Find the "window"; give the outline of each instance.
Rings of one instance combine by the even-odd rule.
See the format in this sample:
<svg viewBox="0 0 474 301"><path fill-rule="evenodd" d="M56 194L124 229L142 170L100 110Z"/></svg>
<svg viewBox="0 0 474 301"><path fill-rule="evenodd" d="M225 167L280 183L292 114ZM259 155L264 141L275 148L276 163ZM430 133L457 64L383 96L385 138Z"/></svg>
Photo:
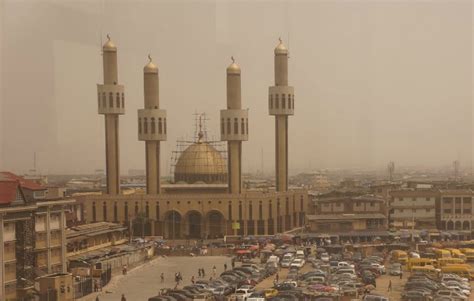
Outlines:
<svg viewBox="0 0 474 301"><path fill-rule="evenodd" d="M279 97L277 93L275 96L275 105L276 109L279 109Z"/></svg>
<svg viewBox="0 0 474 301"><path fill-rule="evenodd" d="M114 222L117 222L118 220L118 211L117 202L114 202Z"/></svg>
<svg viewBox="0 0 474 301"><path fill-rule="evenodd" d="M156 202L156 220L159 221L160 219L160 206L159 202Z"/></svg>
<svg viewBox="0 0 474 301"><path fill-rule="evenodd" d="M234 134L238 134L238 118L234 118Z"/></svg>
<svg viewBox="0 0 474 301"><path fill-rule="evenodd" d="M155 134L156 130L156 126L155 119L153 116L151 119L151 133L154 134Z"/></svg>
<svg viewBox="0 0 474 301"><path fill-rule="evenodd" d="M291 95L289 95L288 102L288 109L291 109Z"/></svg>
<svg viewBox="0 0 474 301"><path fill-rule="evenodd" d="M114 107L113 102L113 94L111 91L109 94L109 105L112 109Z"/></svg>
<svg viewBox="0 0 474 301"><path fill-rule="evenodd" d="M263 214L262 201L259 201L259 219L262 220L263 218Z"/></svg>
<svg viewBox="0 0 474 301"><path fill-rule="evenodd" d="M430 202L432 200L430 199L432 198L428 197L427 196L426 201Z"/></svg>
<svg viewBox="0 0 474 301"><path fill-rule="evenodd" d="M242 201L239 201L239 208L238 206L239 214L239 220L242 220L243 215L242 208Z"/></svg>
<svg viewBox="0 0 474 301"><path fill-rule="evenodd" d="M124 93L122 93L122 95L120 96L122 96L121 100L122 106L123 109L124 107Z"/></svg>
<svg viewBox="0 0 474 301"><path fill-rule="evenodd" d="M231 123L230 118L227 118L227 134L231 134Z"/></svg>
<svg viewBox="0 0 474 301"><path fill-rule="evenodd" d="M370 202L370 207L374 207L375 206L375 202Z"/></svg>
<svg viewBox="0 0 474 301"><path fill-rule="evenodd" d="M244 118L241 118L241 133L242 135L245 134L245 123Z"/></svg>
<svg viewBox="0 0 474 301"><path fill-rule="evenodd" d="M248 206L249 210L249 220L253 220L253 207L252 202L249 202L249 208Z"/></svg>
<svg viewBox="0 0 474 301"><path fill-rule="evenodd" d="M105 200L103 203L103 220L106 221L107 221L107 206Z"/></svg>
<svg viewBox="0 0 474 301"><path fill-rule="evenodd" d="M106 93L104 92L102 93L102 97L103 105L102 105L105 109L106 105Z"/></svg>
<svg viewBox="0 0 474 301"><path fill-rule="evenodd" d="M455 209L455 213L457 214L461 214L461 209Z"/></svg>
<svg viewBox="0 0 474 301"><path fill-rule="evenodd" d="M414 203L416 200L416 198L413 197L412 200Z"/></svg>
<svg viewBox="0 0 474 301"><path fill-rule="evenodd" d="M135 202L135 209L134 207L135 211L135 217L137 217L139 212L139 209L138 202Z"/></svg>
<svg viewBox="0 0 474 301"><path fill-rule="evenodd" d="M128 204L129 203L125 202L124 207L124 217L125 221L128 221L129 216L128 209Z"/></svg>
<svg viewBox="0 0 474 301"><path fill-rule="evenodd" d="M228 217L229 221L232 221L232 204L230 201L228 204Z"/></svg>
<svg viewBox="0 0 474 301"><path fill-rule="evenodd" d="M162 118L158 118L158 133L161 134L162 134L163 131Z"/></svg>
<svg viewBox="0 0 474 301"><path fill-rule="evenodd" d="M148 125L147 118L144 118L144 134L147 134L148 132Z"/></svg>
<svg viewBox="0 0 474 301"><path fill-rule="evenodd" d="M303 212L304 211L303 204L303 196L301 196L300 199L300 211Z"/></svg>
<svg viewBox="0 0 474 301"><path fill-rule="evenodd" d="M270 109L273 109L273 97L274 96L270 95Z"/></svg>
<svg viewBox="0 0 474 301"><path fill-rule="evenodd" d="M167 132L167 127L166 118L162 119L164 120L164 134L168 133Z"/></svg>
<svg viewBox="0 0 474 301"><path fill-rule="evenodd" d="M98 105L100 108L101 104L101 95L99 91L98 96Z"/></svg>
<svg viewBox="0 0 474 301"><path fill-rule="evenodd" d="M225 133L225 123L224 118L221 118L221 134L224 135Z"/></svg>
<svg viewBox="0 0 474 301"><path fill-rule="evenodd" d="M469 208L464 208L463 211L464 214L471 214L471 209Z"/></svg>
<svg viewBox="0 0 474 301"><path fill-rule="evenodd" d="M142 132L142 122L140 117L138 120L138 130L141 135Z"/></svg>
<svg viewBox="0 0 474 301"><path fill-rule="evenodd" d="M149 204L147 200L145 208L145 214L146 218L149 218Z"/></svg>
<svg viewBox="0 0 474 301"><path fill-rule="evenodd" d="M284 94L282 94L282 101L281 99L282 105L282 109L285 109L286 107L286 95Z"/></svg>
<svg viewBox="0 0 474 301"><path fill-rule="evenodd" d="M92 213L92 219L95 223L96 219L96 204L97 203L93 202Z"/></svg>
<svg viewBox="0 0 474 301"><path fill-rule="evenodd" d="M116 93L116 107L119 108L120 106L120 93Z"/></svg>
<svg viewBox="0 0 474 301"><path fill-rule="evenodd" d="M427 212L431 212L431 209L430 208L426 208L425 211Z"/></svg>
<svg viewBox="0 0 474 301"><path fill-rule="evenodd" d="M269 218L271 219L273 215L272 212L272 203L273 202L269 201L268 210L269 211L268 214Z"/></svg>
<svg viewBox="0 0 474 301"><path fill-rule="evenodd" d="M248 118L246 118L246 133L248 136L248 128L249 130L248 125Z"/></svg>
<svg viewBox="0 0 474 301"><path fill-rule="evenodd" d="M449 214L451 214L451 209L444 209L444 213Z"/></svg>

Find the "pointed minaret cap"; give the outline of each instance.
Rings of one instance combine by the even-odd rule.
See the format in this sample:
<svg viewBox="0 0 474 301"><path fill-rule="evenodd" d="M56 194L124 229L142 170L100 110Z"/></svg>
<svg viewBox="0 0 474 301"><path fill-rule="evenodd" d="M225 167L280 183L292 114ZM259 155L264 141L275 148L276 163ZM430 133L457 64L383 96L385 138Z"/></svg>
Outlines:
<svg viewBox="0 0 474 301"><path fill-rule="evenodd" d="M279 39L279 43L276 47L274 51L275 55L282 54L288 54L288 50L283 43L282 39L280 37Z"/></svg>
<svg viewBox="0 0 474 301"><path fill-rule="evenodd" d="M110 37L108 33L107 35L107 41L103 46L103 51L114 52L118 51L117 50L117 48L113 42L112 42Z"/></svg>
<svg viewBox="0 0 474 301"><path fill-rule="evenodd" d="M239 74L241 73L241 69L240 68L235 62L235 60L233 56L231 58L232 62L227 68L227 74Z"/></svg>
<svg viewBox="0 0 474 301"><path fill-rule="evenodd" d="M150 55L148 55L149 62L144 67L144 73L158 73L158 68L152 61L152 59Z"/></svg>

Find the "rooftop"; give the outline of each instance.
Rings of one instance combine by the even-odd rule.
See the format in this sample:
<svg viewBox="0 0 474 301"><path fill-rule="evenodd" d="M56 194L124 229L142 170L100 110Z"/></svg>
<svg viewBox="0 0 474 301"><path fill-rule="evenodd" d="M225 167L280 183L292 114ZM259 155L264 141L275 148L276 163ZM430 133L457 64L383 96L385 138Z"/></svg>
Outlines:
<svg viewBox="0 0 474 301"><path fill-rule="evenodd" d="M366 219L386 219L386 215L379 213L373 213L371 214L334 214L312 215L307 215L307 220L310 221L315 221L340 220L345 220Z"/></svg>

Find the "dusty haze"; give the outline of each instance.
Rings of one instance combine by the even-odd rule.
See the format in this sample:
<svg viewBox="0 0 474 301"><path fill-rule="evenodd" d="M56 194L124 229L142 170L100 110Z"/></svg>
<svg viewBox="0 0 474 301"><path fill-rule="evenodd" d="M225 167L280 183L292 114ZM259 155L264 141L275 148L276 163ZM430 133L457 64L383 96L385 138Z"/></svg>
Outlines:
<svg viewBox="0 0 474 301"><path fill-rule="evenodd" d="M250 138L244 145L243 172L256 172L260 167L263 148L265 172L272 172L274 167L274 118L267 114L268 86L273 85L273 50L280 35L291 49L289 84L295 87L295 116L289 122L289 158L290 172L320 168L356 167L381 168L391 159L398 165L441 166L458 159L464 167L472 165L472 71L473 5L471 1L267 1L258 3L237 1L26 1L0 0L0 65L1 71L0 169L23 172L33 167L33 153L37 151L38 169L44 173L89 173L98 168L105 168L104 117L97 114L96 84L102 82L101 39L108 32L118 47L119 83L124 84L127 97L125 115L120 117L121 174L125 174L129 168L144 169L144 143L137 140L137 109L143 107L143 67L150 52L160 69L160 106L168 111L168 141L162 144L162 173L167 174L171 153L179 137L191 137L194 131L193 112L207 112L209 135L218 138L218 111L225 108L225 70L232 54L242 69L242 105L250 109Z"/></svg>

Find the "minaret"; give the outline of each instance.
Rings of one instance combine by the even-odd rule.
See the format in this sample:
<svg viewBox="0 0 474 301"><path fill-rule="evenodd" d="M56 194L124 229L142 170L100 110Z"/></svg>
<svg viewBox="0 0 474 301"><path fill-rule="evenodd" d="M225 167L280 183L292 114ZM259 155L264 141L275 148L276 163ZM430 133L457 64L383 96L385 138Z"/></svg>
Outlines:
<svg viewBox="0 0 474 301"><path fill-rule="evenodd" d="M97 85L98 91L98 113L105 115L106 156L107 193L114 195L120 193L119 148L119 115L125 114L124 99L124 86L118 84L117 49L110 39L107 34L108 41L103 45L103 67L104 85Z"/></svg>
<svg viewBox="0 0 474 301"><path fill-rule="evenodd" d="M158 67L152 61L149 55L149 62L144 68L144 109L138 110L138 140L145 141L146 163L146 176L147 194L156 194L160 193L160 141L166 141L167 132L166 117L166 110L159 110L159 82Z"/></svg>
<svg viewBox="0 0 474 301"><path fill-rule="evenodd" d="M276 190L282 192L287 191L288 187L288 116L294 114L294 88L288 85L288 51L281 39L274 51L275 56L274 60L275 84L274 86L269 87L269 114L275 116L275 147L276 153L275 157L276 169Z"/></svg>
<svg viewBox="0 0 474 301"><path fill-rule="evenodd" d="M248 141L248 110L241 110L241 70L232 57L232 63L227 69L227 110L221 110L221 140L228 142L228 189L229 193L241 194L242 182L241 180L242 176L241 164L242 150L242 141Z"/></svg>

